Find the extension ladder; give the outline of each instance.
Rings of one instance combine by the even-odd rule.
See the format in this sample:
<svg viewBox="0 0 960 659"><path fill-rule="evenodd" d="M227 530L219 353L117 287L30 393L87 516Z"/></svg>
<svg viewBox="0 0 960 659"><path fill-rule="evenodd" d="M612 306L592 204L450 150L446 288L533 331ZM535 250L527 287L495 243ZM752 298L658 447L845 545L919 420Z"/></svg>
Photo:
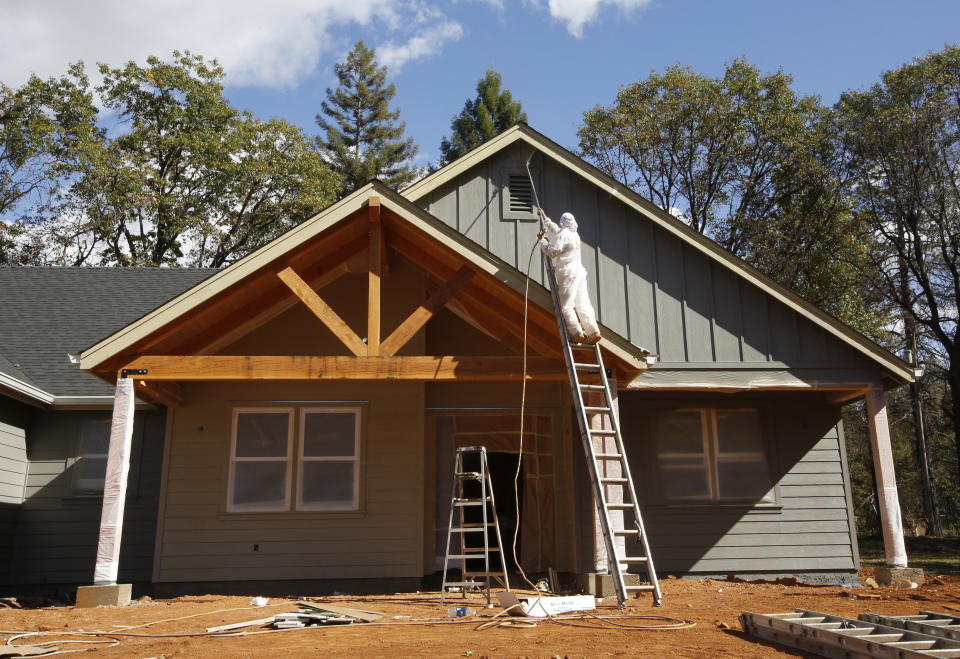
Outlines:
<svg viewBox="0 0 960 659"><path fill-rule="evenodd" d="M548 264L546 268L555 306L555 313L561 338L575 412L607 550L608 568L612 575L620 607L624 606L630 591L652 591L655 606L661 606L662 597L630 470L617 416L613 411L613 399L599 344L574 343L569 339L562 315L558 286L551 259L546 259ZM626 585L623 574L626 567L633 564L646 565L649 585ZM616 540L617 536L639 540L640 556L622 556L617 553ZM634 528L614 529L611 523L612 511L633 512ZM607 487L622 487L623 502L609 501ZM601 424L602 429L591 429L588 414L594 414L610 423ZM589 396L594 405L587 405L584 396ZM602 448L598 452L595 442Z"/></svg>
<svg viewBox="0 0 960 659"><path fill-rule="evenodd" d="M491 579L497 579L508 592L509 586L492 485L485 447L481 446L457 447L454 471L454 479L441 593L441 605L449 588L458 587L465 596L467 588L474 588L482 584L485 588L487 604L491 603ZM447 581L448 568L451 560L460 562L461 581ZM490 573L490 552L499 552L501 571ZM470 508L480 508L481 522L467 522L466 510ZM456 534L459 538L459 553L451 554L451 539ZM467 537L482 537L483 544L482 548L467 543ZM479 486L479 497L465 491L471 487L468 483L475 483L474 490ZM491 527L494 531L495 547L491 547ZM476 577L483 577L483 582L477 582ZM483 561L483 571L477 564Z"/></svg>
<svg viewBox="0 0 960 659"><path fill-rule="evenodd" d="M949 639L890 626L821 613L803 609L797 609L791 613L760 614L744 611L739 617L742 629L748 634L823 656L840 659L871 658L884 657L902 659L913 657L930 657L955 658L960 657L960 642Z"/></svg>
<svg viewBox="0 0 960 659"><path fill-rule="evenodd" d="M953 640L960 641L960 616L930 611L920 611L918 615L906 616L887 616L869 613L864 613L857 616L861 621L889 626Z"/></svg>

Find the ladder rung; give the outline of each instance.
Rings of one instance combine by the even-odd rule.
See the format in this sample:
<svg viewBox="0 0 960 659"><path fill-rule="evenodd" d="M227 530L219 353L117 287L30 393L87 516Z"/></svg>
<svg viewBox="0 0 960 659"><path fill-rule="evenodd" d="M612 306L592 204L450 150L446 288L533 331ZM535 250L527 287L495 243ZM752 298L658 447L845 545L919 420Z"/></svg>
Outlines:
<svg viewBox="0 0 960 659"><path fill-rule="evenodd" d="M454 500L454 505L460 506L477 505L482 505L489 501L489 497L483 499L458 499Z"/></svg>
<svg viewBox="0 0 960 659"><path fill-rule="evenodd" d="M611 510L631 510L635 507L633 503L609 503L605 506Z"/></svg>
<svg viewBox="0 0 960 659"><path fill-rule="evenodd" d="M599 478L600 482L606 484L626 484L630 481L625 478Z"/></svg>
<svg viewBox="0 0 960 659"><path fill-rule="evenodd" d="M616 431L607 429L603 430L591 430L587 431L592 435L603 436L616 436Z"/></svg>
<svg viewBox="0 0 960 659"><path fill-rule="evenodd" d="M584 411L589 413L590 412L596 413L605 412L610 412L611 408L603 406L585 406Z"/></svg>
<svg viewBox="0 0 960 659"><path fill-rule="evenodd" d="M463 572L462 576L466 577L479 576L486 577L487 573L485 572L471 572ZM504 573L501 571L495 571L491 570L490 574L492 578L497 575L501 575Z"/></svg>
<svg viewBox="0 0 960 659"><path fill-rule="evenodd" d="M587 350L591 351L595 351L596 347L595 344L585 343L580 343L570 342L571 348L581 350L587 351Z"/></svg>
<svg viewBox="0 0 960 659"><path fill-rule="evenodd" d="M600 365L596 363L590 363L574 362L574 368L578 370L595 369L599 369Z"/></svg>
<svg viewBox="0 0 960 659"><path fill-rule="evenodd" d="M604 385L584 384L579 384L579 389L586 391L604 391L605 389Z"/></svg>
<svg viewBox="0 0 960 659"><path fill-rule="evenodd" d="M648 562L648 557L623 557L616 560L621 563L632 564L642 564Z"/></svg>
<svg viewBox="0 0 960 659"><path fill-rule="evenodd" d="M595 456L596 459L618 459L622 457L620 453L596 453Z"/></svg>
<svg viewBox="0 0 960 659"><path fill-rule="evenodd" d="M634 529L626 529L622 530L613 530L614 535L624 536L633 535L638 535L640 530Z"/></svg>
<svg viewBox="0 0 960 659"><path fill-rule="evenodd" d="M444 582L443 589L450 587L475 587L479 588L487 585L483 582L471 581L460 581L458 582Z"/></svg>
<svg viewBox="0 0 960 659"><path fill-rule="evenodd" d="M456 472L455 476L460 479L470 479L481 480L483 475L478 472Z"/></svg>
<svg viewBox="0 0 960 659"><path fill-rule="evenodd" d="M629 591L652 591L656 588L652 585L626 585L625 589Z"/></svg>
<svg viewBox="0 0 960 659"><path fill-rule="evenodd" d="M471 532L483 532L486 530L482 527L451 527L449 532L464 532L462 533Z"/></svg>
<svg viewBox="0 0 960 659"><path fill-rule="evenodd" d="M446 557L448 561L453 559L464 560L474 560L486 558L483 552L478 553L458 554L451 554Z"/></svg>

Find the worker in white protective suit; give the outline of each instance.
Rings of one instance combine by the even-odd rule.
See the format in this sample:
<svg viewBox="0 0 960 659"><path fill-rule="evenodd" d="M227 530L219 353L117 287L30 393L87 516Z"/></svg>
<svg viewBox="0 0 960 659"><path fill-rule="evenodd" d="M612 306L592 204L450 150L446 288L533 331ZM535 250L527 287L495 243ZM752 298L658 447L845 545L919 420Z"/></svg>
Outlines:
<svg viewBox="0 0 960 659"><path fill-rule="evenodd" d="M573 214L566 212L562 214L559 225L551 221L541 209L537 209L546 228L538 236L541 248L552 262L557 281L562 316L570 339L578 343L597 343L601 338L594 309L589 297L586 281L587 273L581 262L580 238L577 232L577 224Z"/></svg>

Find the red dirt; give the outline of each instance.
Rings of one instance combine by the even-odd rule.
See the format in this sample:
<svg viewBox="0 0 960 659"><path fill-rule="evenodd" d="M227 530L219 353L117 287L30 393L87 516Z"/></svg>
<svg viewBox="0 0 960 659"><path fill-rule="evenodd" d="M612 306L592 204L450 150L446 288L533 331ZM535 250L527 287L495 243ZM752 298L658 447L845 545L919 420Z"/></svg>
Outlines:
<svg viewBox="0 0 960 659"><path fill-rule="evenodd" d="M916 614L920 609L960 614L960 577L927 577L927 583L915 590L875 589L847 589L836 586L757 584L710 580L663 579L664 605L654 609L649 595L630 601L624 612L612 604L600 604L598 615L661 615L692 620L695 628L669 631L638 631L598 627L582 628L541 621L532 629L505 628L475 629L500 609L481 610L478 616L448 623L437 593L314 598L321 601L385 613L384 624L357 624L335 627L307 628L230 637L122 638L115 648L97 647L97 657L244 657L329 655L374 657L378 656L567 657L621 656L736 657L803 656L799 651L759 641L742 633L736 616L744 609L765 614L803 608L855 618L859 613ZM271 599L268 608L249 607L250 597L209 596L150 601L145 599L125 608L76 609L68 606L33 609L0 609L0 639L13 630L63 632L85 630L118 631L122 627L164 621L128 633L175 634L203 632L207 627L260 618L295 610L294 600ZM471 594L465 602L480 608L482 598ZM432 618L433 624L412 625L409 620ZM55 634L41 640L63 640L71 637ZM621 620L628 624L651 624L641 620ZM72 649L84 646L65 644L60 649ZM447 601L459 605L462 597ZM36 639L21 639L18 645Z"/></svg>

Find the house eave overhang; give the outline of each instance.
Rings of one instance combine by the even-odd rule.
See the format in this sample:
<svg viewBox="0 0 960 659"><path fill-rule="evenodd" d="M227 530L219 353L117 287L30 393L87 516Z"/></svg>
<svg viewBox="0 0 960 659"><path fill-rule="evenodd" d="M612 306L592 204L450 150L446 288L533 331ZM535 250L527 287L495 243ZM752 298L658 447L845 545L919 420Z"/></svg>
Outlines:
<svg viewBox="0 0 960 659"><path fill-rule="evenodd" d="M523 295L527 289L524 275L432 216L407 199L377 181L373 181L259 250L214 275L150 313L82 352L79 367L109 380L109 360L136 347L137 343L237 284L246 277L258 272L280 258L365 207L373 196L381 199L385 208L419 231L427 239L453 250L472 268ZM629 371L638 372L647 368L649 353L633 345L607 328L601 328L603 336L602 346L621 362L621 366ZM552 300L548 291L536 283L528 289L530 303L552 312Z"/></svg>
<svg viewBox="0 0 960 659"><path fill-rule="evenodd" d="M579 175L649 219L655 224L761 289L790 308L808 318L841 341L879 365L886 375L880 378L884 387L891 388L916 381L913 367L885 349L810 303L656 206L638 194L525 124L517 124L434 173L405 189L401 195L414 202L423 199L428 194L494 154L518 143L525 144Z"/></svg>

